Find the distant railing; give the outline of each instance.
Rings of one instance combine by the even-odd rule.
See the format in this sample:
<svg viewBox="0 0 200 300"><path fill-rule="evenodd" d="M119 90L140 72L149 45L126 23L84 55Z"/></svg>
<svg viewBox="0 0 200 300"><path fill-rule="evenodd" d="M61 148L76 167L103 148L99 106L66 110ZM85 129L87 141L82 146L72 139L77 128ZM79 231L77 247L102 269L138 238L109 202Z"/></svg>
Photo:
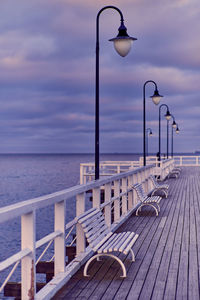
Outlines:
<svg viewBox="0 0 200 300"><path fill-rule="evenodd" d="M0 208L0 222L2 227L4 222L10 221L17 217L21 217L21 250L15 254L0 262L0 272L11 266L15 266L6 279L8 281L17 266L21 261L21 290L22 300L29 299L50 299L71 277L92 254L91 248L85 246L85 241L84 232L77 222L77 217L86 212L86 204L90 203L90 208L97 207L103 210L107 225L114 231L126 220L139 203L133 187L134 183L142 183L146 192L152 189L151 182L148 175L155 174L156 168L155 164L131 170L95 181L92 181L84 185L75 186L71 188L47 195L8 206ZM36 255L37 249L46 244L52 241L54 242L54 278L48 283L40 291L36 293ZM36 230L37 226L35 216L38 210L42 208L46 208L50 205L54 205L54 231L45 236L41 239L36 241ZM74 260L66 266L65 248L66 244L65 237L69 235L74 226L76 229L76 256ZM66 216L66 209L67 201L76 200L76 217L65 224ZM167 163L168 170L174 162L170 159ZM93 202L88 202L90 197ZM164 169L164 162L162 166Z"/></svg>
<svg viewBox="0 0 200 300"><path fill-rule="evenodd" d="M179 166L200 166L200 156L195 156L195 155L193 156L174 156L173 158L174 160L176 165Z"/></svg>
<svg viewBox="0 0 200 300"><path fill-rule="evenodd" d="M115 174L120 174L120 173L129 171L131 169L135 169L142 166L142 164L138 161L104 161L100 163L100 177L106 177L111 176ZM80 184L84 184L95 179L95 164L93 163L81 163L80 166Z"/></svg>
<svg viewBox="0 0 200 300"><path fill-rule="evenodd" d="M143 166L143 157L140 157L138 161L104 161L100 163L100 178L107 177L111 176L115 174L119 174L123 172L128 172L126 171L136 169ZM146 164L148 165L155 164L157 168L155 174L161 176L163 180L168 172L169 174L169 165L170 167L170 171L174 165L173 163L172 165L172 159L167 159L159 161L157 157L155 156L148 156L146 159ZM80 184L84 184L90 181L94 180L95 174L95 164L93 163L81 163L80 166Z"/></svg>

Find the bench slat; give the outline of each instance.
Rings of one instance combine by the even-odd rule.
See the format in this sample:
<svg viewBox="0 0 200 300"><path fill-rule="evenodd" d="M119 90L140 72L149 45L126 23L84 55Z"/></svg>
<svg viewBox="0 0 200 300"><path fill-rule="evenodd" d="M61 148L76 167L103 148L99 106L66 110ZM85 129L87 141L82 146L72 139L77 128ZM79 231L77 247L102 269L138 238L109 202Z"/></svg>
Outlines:
<svg viewBox="0 0 200 300"><path fill-rule="evenodd" d="M119 235L117 233L113 233L111 237L108 239L110 240L108 240L98 249L98 253L103 253L104 250L110 243L111 242L115 240L117 235Z"/></svg>
<svg viewBox="0 0 200 300"><path fill-rule="evenodd" d="M114 247L120 242L121 238L126 235L126 232L122 232L124 233L119 233L118 232L117 237L113 242L109 243L109 244L106 248L105 250L104 248L104 253L109 252L110 252L114 251ZM116 251L118 251L117 249Z"/></svg>
<svg viewBox="0 0 200 300"><path fill-rule="evenodd" d="M126 246L126 250L125 248L123 253L126 254L128 254L128 253L136 241L139 236L138 234L135 234L133 238L129 244L127 248Z"/></svg>
<svg viewBox="0 0 200 300"><path fill-rule="evenodd" d="M132 239L135 234L134 232L129 232L129 234L127 238L121 246L120 245L119 251L121 252L125 251L124 250L128 245L131 239L131 237Z"/></svg>

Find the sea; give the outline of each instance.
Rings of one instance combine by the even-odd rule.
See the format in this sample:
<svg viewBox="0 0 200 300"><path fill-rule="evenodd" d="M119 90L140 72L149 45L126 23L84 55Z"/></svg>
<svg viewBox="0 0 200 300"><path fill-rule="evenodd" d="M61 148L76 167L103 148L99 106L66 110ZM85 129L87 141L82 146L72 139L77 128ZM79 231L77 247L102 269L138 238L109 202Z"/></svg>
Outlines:
<svg viewBox="0 0 200 300"><path fill-rule="evenodd" d="M19 202L24 201L48 194L68 188L79 184L80 172L80 163L94 162L94 154L0 154L0 207L4 207ZM0 262L16 252L20 251L20 237L21 233L20 222L20 218L14 218L13 220L5 223L0 223ZM48 208L44 208L37 211L36 218L36 238L37 240L49 233L53 231L54 218L53 217L53 206L49 206ZM103 154L99 157L101 161L123 161L138 160L141 154ZM66 209L67 221L75 216L75 198L67 201ZM20 265L11 277L10 281L20 281ZM11 268L9 268L0 274L0 286L9 272ZM46 255L45 260L50 259L53 253L53 245ZM43 275L38 275L37 281L44 281ZM13 299L11 298L4 298L1 292L0 299ZM38 251L37 256L41 254L43 247Z"/></svg>

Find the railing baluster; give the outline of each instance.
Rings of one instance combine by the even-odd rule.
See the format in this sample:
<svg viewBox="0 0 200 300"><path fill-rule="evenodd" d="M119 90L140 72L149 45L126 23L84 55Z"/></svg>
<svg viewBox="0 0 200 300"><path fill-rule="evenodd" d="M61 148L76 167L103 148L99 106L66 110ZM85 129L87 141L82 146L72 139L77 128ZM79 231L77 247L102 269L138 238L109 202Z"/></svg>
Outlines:
<svg viewBox="0 0 200 300"><path fill-rule="evenodd" d="M77 255L85 251L85 239L84 232L81 225L78 223L76 226L76 253ZM76 216L78 216L83 213L85 212L85 193L81 193L76 196Z"/></svg>
<svg viewBox="0 0 200 300"><path fill-rule="evenodd" d="M21 216L21 248L22 250L26 248L30 249L33 252L21 259L21 296L22 300L33 299L35 298L36 288L36 282L35 261L35 235L36 231L35 224L35 211L32 212Z"/></svg>
<svg viewBox="0 0 200 300"><path fill-rule="evenodd" d="M126 194L122 196L122 214L126 214L128 209L127 202L127 197L128 195ZM122 179L122 192L126 192L127 190L127 177L123 178Z"/></svg>
<svg viewBox="0 0 200 300"><path fill-rule="evenodd" d="M105 206L105 219L106 223L110 228L111 224L111 203ZM105 202L109 202L111 199L111 184L110 182L106 184L105 185Z"/></svg>
<svg viewBox="0 0 200 300"><path fill-rule="evenodd" d="M132 190L128 192L128 210L129 212L132 208L133 204L133 188ZM132 188L133 184L133 178L132 176L128 176L128 188Z"/></svg>
<svg viewBox="0 0 200 300"><path fill-rule="evenodd" d="M65 202L63 199L63 201L56 203L55 204L54 209L55 213L54 230L60 230L63 234L55 238L54 244L55 250L54 269L54 275L56 275L61 272L64 272L65 270L65 210L66 212L65 206Z"/></svg>
<svg viewBox="0 0 200 300"><path fill-rule="evenodd" d="M120 216L120 198L117 198L114 202L114 222L118 220L119 220ZM115 180L114 183L114 197L118 197L120 193L120 182L119 180Z"/></svg>
<svg viewBox="0 0 200 300"><path fill-rule="evenodd" d="M98 187L99 188L94 188L92 192L93 196L93 207L98 208L100 207L100 188Z"/></svg>

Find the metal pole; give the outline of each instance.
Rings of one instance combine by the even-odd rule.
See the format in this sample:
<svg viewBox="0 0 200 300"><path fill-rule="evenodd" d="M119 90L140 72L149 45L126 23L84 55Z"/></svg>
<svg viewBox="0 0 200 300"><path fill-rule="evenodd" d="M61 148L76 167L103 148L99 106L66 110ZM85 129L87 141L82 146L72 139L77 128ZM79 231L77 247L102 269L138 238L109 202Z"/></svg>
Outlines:
<svg viewBox="0 0 200 300"><path fill-rule="evenodd" d="M169 120L167 120L167 158L168 160L169 152Z"/></svg>
<svg viewBox="0 0 200 300"><path fill-rule="evenodd" d="M145 103L145 88L146 82L143 87L143 166L146 166L146 146L145 141L146 143L145 139L146 141L146 114L145 110L146 112Z"/></svg>
<svg viewBox="0 0 200 300"><path fill-rule="evenodd" d="M148 156L148 133L147 131L146 142L146 156Z"/></svg>
<svg viewBox="0 0 200 300"><path fill-rule="evenodd" d="M95 103L95 180L98 180L99 178L99 17L101 13L105 10L110 8L118 11L120 15L121 19L121 22L123 22L123 15L122 13L117 7L113 6L105 6L98 12L96 20L96 76Z"/></svg>
<svg viewBox="0 0 200 300"><path fill-rule="evenodd" d="M172 127L171 140L171 157L173 157L173 125Z"/></svg>
<svg viewBox="0 0 200 300"><path fill-rule="evenodd" d="M166 107L169 112L169 108L168 105L164 104L163 104L159 106L159 160L161 160L161 109L164 105Z"/></svg>
<svg viewBox="0 0 200 300"><path fill-rule="evenodd" d="M143 86L143 166L146 166L146 109L145 105L146 99L145 100L146 95L145 94L145 90L146 84L151 82L152 83L155 85L156 91L157 89L157 85L154 81L150 80L149 80L145 82Z"/></svg>

